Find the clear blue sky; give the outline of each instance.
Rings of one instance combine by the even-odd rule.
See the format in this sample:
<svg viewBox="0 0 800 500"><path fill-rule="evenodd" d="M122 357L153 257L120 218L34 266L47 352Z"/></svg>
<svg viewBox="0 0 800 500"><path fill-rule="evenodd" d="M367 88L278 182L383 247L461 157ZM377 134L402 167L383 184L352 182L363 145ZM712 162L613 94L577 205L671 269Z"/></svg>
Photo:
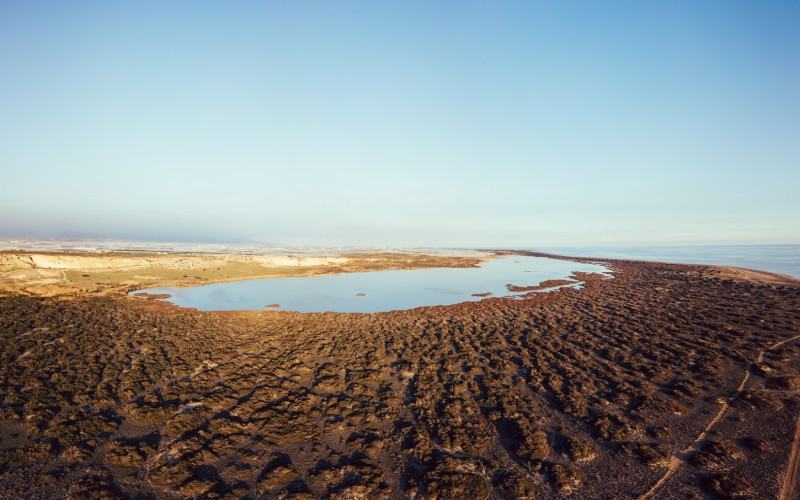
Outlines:
<svg viewBox="0 0 800 500"><path fill-rule="evenodd" d="M740 1L366 2L104 1L91 2L0 1L0 237L80 237L183 241L261 241L279 244L451 246L512 246L677 243L800 243L800 2Z"/></svg>

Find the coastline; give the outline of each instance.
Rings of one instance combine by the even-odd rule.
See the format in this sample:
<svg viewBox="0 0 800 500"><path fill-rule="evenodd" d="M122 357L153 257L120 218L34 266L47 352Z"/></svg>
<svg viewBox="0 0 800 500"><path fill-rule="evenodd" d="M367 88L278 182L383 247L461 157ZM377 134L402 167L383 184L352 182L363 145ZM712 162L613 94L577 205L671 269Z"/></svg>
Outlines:
<svg viewBox="0 0 800 500"><path fill-rule="evenodd" d="M451 267L474 267L489 259L504 255L526 255L581 262L662 264L690 266L714 269L723 277L764 284L800 286L800 279L777 273L731 266L675 263L644 260L570 256L536 251L495 249L485 250L482 256L435 255L416 253L347 253L331 255L299 255L184 253L100 252L0 250L0 293L24 293L36 296L121 293L158 287L189 287L215 283L282 277L301 277L356 272Z"/></svg>

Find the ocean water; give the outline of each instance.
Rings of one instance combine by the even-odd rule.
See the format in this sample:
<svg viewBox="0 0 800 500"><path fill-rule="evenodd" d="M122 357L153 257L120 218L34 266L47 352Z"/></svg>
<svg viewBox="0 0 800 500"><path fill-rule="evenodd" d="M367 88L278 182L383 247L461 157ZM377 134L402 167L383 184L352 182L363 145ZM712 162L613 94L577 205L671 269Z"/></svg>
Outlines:
<svg viewBox="0 0 800 500"><path fill-rule="evenodd" d="M306 277L260 279L218 283L193 287L159 287L130 293L171 294L167 300L177 305L206 311L217 310L287 310L303 312L359 312L366 313L410 309L423 306L450 305L485 298L472 295L489 293L494 297L520 295L509 290L506 285L535 286L547 280L567 279L574 271L607 274L609 269L599 264L587 264L547 258L516 256L490 259L477 268L443 268L349 273ZM276 303L280 307L267 307Z"/></svg>
<svg viewBox="0 0 800 500"><path fill-rule="evenodd" d="M724 265L767 271L788 275L800 279L800 245L709 245L703 246L593 247L552 247L536 249L541 251L572 256L600 257L658 261L680 263Z"/></svg>

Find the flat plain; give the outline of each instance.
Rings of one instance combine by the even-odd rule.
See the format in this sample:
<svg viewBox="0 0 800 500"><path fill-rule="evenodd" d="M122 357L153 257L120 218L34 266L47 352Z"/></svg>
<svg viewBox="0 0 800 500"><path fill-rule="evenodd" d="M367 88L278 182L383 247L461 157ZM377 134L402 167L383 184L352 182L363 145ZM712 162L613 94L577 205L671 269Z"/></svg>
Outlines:
<svg viewBox="0 0 800 500"><path fill-rule="evenodd" d="M168 256L185 261L162 273L130 256L90 256L97 259L132 258L115 270L105 266L53 264L29 254L5 252L0 301L0 495L8 497L311 498L527 498L571 496L578 498L796 498L798 423L800 411L800 283L788 277L727 268L609 260L615 278L580 274L584 288L529 295L523 300L490 298L477 302L374 314L298 313L276 311L202 312L124 295L142 284L190 285L227 279L374 269L477 265L478 259L414 256L349 256L309 265L266 266L237 260L227 269L219 256Z"/></svg>

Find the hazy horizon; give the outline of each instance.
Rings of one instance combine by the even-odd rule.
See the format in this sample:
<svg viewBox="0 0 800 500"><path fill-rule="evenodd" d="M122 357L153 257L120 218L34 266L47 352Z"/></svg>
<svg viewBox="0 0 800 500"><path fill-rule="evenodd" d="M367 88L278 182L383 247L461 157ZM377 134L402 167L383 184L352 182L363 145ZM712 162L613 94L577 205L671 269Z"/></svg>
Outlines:
<svg viewBox="0 0 800 500"><path fill-rule="evenodd" d="M0 175L0 238L91 239L292 245L442 247L452 248L800 243L800 29L800 4L787 2L553 3L406 2L401 4L209 2L42 2L0 3Z"/></svg>
<svg viewBox="0 0 800 500"><path fill-rule="evenodd" d="M177 248L196 247L239 247L301 249L346 249L357 248L372 249L385 248L390 249L471 250L480 251L503 250L537 250L594 249L598 250L609 249L651 249L668 248L689 249L693 248L780 247L800 247L800 243L687 243L683 242L658 244L631 244L615 245L611 244L601 245L588 244L568 245L535 245L521 246L517 245L473 246L464 245L456 246L371 245L361 244L335 245L311 244L296 244L288 242L273 242L243 239L237 240L202 240L198 239L176 240L162 240L82 237L46 238L24 237L0 237L0 250L35 248L37 244L48 246L62 246L66 248L72 248L71 244L97 244L104 247L117 248L121 245L130 244L136 248L145 248L149 246L164 248L173 245ZM24 245L19 247L12 246L14 242L35 244L30 247Z"/></svg>

